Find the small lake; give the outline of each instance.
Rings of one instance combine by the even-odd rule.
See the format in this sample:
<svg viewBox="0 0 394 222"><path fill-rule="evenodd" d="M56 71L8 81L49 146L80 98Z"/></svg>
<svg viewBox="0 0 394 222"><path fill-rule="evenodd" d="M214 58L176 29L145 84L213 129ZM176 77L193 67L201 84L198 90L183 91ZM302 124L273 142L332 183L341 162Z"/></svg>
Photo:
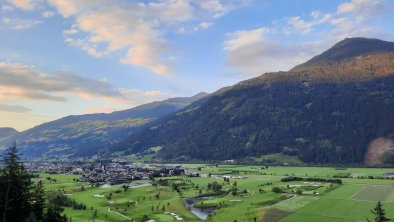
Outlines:
<svg viewBox="0 0 394 222"><path fill-rule="evenodd" d="M101 188L112 188L115 187L109 184L104 184L99 187Z"/></svg>
<svg viewBox="0 0 394 222"><path fill-rule="evenodd" d="M153 185L150 183L133 183L135 184L131 184L130 183L129 188L134 188L145 187Z"/></svg>
<svg viewBox="0 0 394 222"><path fill-rule="evenodd" d="M209 208L206 208L202 209L194 207L194 204L199 201L214 198L212 197L206 197L202 198L184 198L183 201L186 207L196 216L200 219L203 220L207 219L208 216L216 210L217 209L213 207Z"/></svg>

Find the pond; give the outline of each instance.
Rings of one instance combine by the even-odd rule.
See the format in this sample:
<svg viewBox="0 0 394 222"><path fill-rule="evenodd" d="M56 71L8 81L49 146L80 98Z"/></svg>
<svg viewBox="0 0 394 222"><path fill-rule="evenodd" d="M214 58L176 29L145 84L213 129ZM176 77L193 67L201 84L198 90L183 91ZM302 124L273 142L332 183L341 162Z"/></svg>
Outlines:
<svg viewBox="0 0 394 222"><path fill-rule="evenodd" d="M215 207L204 208L202 209L195 207L194 206L195 203L202 200L205 200L213 198L214 197L204 197L202 198L184 198L183 201L186 207L196 216L200 219L203 220L207 219L208 216L213 213L216 209Z"/></svg>

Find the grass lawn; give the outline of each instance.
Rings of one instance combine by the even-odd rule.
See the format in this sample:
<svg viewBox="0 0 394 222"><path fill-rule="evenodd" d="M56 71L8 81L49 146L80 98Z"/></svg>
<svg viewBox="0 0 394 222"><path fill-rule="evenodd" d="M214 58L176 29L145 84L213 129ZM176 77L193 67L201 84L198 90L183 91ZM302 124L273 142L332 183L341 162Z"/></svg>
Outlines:
<svg viewBox="0 0 394 222"><path fill-rule="evenodd" d="M341 199L348 199L355 195L366 187L368 185L355 185L351 184L353 185L343 185L324 195L324 197L328 198Z"/></svg>

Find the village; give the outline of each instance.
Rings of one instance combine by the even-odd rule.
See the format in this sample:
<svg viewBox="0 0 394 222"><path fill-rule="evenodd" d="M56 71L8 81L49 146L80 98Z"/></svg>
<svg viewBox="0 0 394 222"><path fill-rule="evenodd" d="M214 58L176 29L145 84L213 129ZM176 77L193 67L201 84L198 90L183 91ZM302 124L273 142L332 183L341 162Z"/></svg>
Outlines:
<svg viewBox="0 0 394 222"><path fill-rule="evenodd" d="M200 176L199 173L193 172L182 166L173 166L161 164L146 164L138 163L116 162L64 162L61 161L57 162L36 162L26 163L25 166L28 172L32 174L44 173L53 174L81 175L79 182L88 182L92 184L108 184L113 185L127 183L133 180L150 180L156 177L183 176L192 177Z"/></svg>

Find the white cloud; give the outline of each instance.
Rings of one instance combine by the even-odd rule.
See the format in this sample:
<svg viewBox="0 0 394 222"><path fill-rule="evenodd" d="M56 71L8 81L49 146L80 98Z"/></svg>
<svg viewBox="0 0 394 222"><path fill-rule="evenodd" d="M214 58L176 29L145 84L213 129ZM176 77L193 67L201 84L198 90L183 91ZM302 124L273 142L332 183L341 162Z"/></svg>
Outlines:
<svg viewBox="0 0 394 222"><path fill-rule="evenodd" d="M88 40L87 38L83 39L76 39L71 37L67 37L65 40L65 42L71 46L77 47L78 48L86 52L90 55L97 58L99 57L103 57L102 56L107 53L97 50L98 45ZM73 31L67 30L66 33L79 33Z"/></svg>
<svg viewBox="0 0 394 222"><path fill-rule="evenodd" d="M205 30L213 26L213 23L209 22L202 22L198 24L190 27L183 27L179 28L176 32L180 34L188 34L193 33L199 31Z"/></svg>
<svg viewBox="0 0 394 222"><path fill-rule="evenodd" d="M295 44L288 44L277 42L274 40L263 40L253 42L237 47L234 49L230 50L226 61L226 65L232 68L239 70L243 75L252 76L260 75L266 72L279 71L285 71L291 69L294 65L302 63L318 52L322 47L317 43Z"/></svg>
<svg viewBox="0 0 394 222"><path fill-rule="evenodd" d="M315 10L310 13L310 16L313 18L309 21L308 21L304 19L300 16L289 17L285 19L286 23L291 27L286 27L286 34L291 34L294 32L299 33L304 35L309 33L313 31L313 28L319 25L329 22L332 17L332 14L328 13L323 13L319 10Z"/></svg>
<svg viewBox="0 0 394 222"><path fill-rule="evenodd" d="M229 50L234 50L238 48L262 41L263 39L264 34L268 33L270 31L269 29L265 27L261 27L256 29L250 30L237 31L233 33L228 33L227 36L228 38L224 43L225 46L224 49Z"/></svg>
<svg viewBox="0 0 394 222"><path fill-rule="evenodd" d="M43 17L45 18L49 18L55 15L55 13L51 11L44 11L42 14Z"/></svg>
<svg viewBox="0 0 394 222"><path fill-rule="evenodd" d="M21 9L24 10L33 10L38 2L40 1L38 0L7 0L16 7Z"/></svg>
<svg viewBox="0 0 394 222"><path fill-rule="evenodd" d="M142 3L139 4L140 10L147 14L151 15L163 22L179 22L188 21L194 18L194 10L192 6L189 1L183 0L171 0L173 1L165 0L167 1L151 2L146 4Z"/></svg>
<svg viewBox="0 0 394 222"><path fill-rule="evenodd" d="M197 4L203 9L209 11L213 13L213 17L217 18L222 16L227 13L231 10L232 6L223 4L221 1L217 0L205 0L203 1L197 1Z"/></svg>
<svg viewBox="0 0 394 222"><path fill-rule="evenodd" d="M388 7L385 0L351 0L351 1L343 3L338 6L337 12L340 13L353 13L358 17L362 19L370 17L380 16L388 11Z"/></svg>
<svg viewBox="0 0 394 222"><path fill-rule="evenodd" d="M33 27L42 23L41 21L33 20L24 20L16 19L18 20L13 20L13 26L12 28L16 30L28 29Z"/></svg>
<svg viewBox="0 0 394 222"><path fill-rule="evenodd" d="M201 22L198 26L197 28L200 30L204 30L207 29L213 25L213 23L207 22Z"/></svg>
<svg viewBox="0 0 394 222"><path fill-rule="evenodd" d="M60 14L64 17L66 18L77 13L77 7L74 3L73 1L63 0L47 0L48 2L49 3L55 6ZM80 1L83 2L85 1Z"/></svg>

